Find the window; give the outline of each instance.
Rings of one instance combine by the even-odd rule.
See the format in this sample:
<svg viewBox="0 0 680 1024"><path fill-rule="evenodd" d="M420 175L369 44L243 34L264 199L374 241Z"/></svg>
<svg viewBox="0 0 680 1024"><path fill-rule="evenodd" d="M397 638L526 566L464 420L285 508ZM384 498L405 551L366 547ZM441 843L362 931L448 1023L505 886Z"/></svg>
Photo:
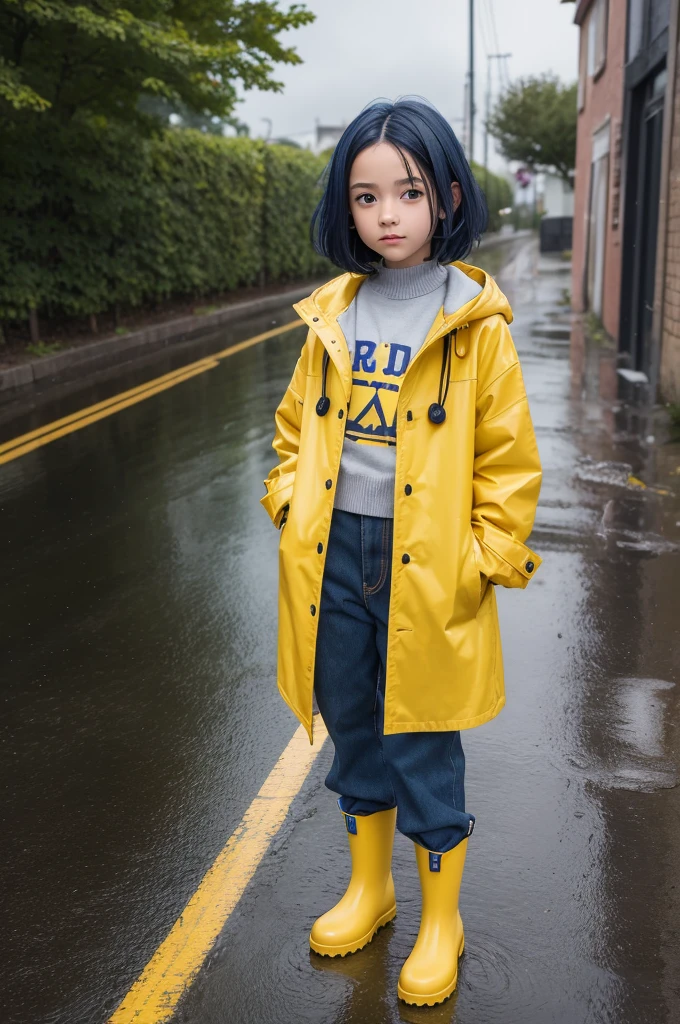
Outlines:
<svg viewBox="0 0 680 1024"><path fill-rule="evenodd" d="M649 29L649 38L650 42L654 41L669 26L670 14L670 0L650 0Z"/></svg>
<svg viewBox="0 0 680 1024"><path fill-rule="evenodd" d="M606 61L607 37L608 0L595 0L591 8L587 26L588 40L588 75L594 77L604 68Z"/></svg>
<svg viewBox="0 0 680 1024"><path fill-rule="evenodd" d="M670 0L628 0L628 25L627 62L631 62L642 50L648 47L669 27L670 13Z"/></svg>
<svg viewBox="0 0 680 1024"><path fill-rule="evenodd" d="M628 63L635 57L642 47L644 32L646 0L628 0L628 36L627 57Z"/></svg>
<svg viewBox="0 0 680 1024"><path fill-rule="evenodd" d="M591 177L589 207L589 220L587 262L587 306L601 318L603 308L607 221L609 198L610 124L608 120L593 136Z"/></svg>

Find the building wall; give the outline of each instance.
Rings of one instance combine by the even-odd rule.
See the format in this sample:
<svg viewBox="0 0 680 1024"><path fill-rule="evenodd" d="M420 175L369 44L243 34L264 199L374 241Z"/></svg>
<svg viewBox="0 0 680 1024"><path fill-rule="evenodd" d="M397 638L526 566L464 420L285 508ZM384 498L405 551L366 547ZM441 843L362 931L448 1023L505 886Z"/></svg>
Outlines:
<svg viewBox="0 0 680 1024"><path fill-rule="evenodd" d="M546 217L569 217L574 215L574 191L562 179L554 175L546 174L544 180L544 189L543 204Z"/></svg>
<svg viewBox="0 0 680 1024"><path fill-rule="evenodd" d="M619 329L622 225L621 220L621 128L623 109L627 0L609 0L608 7L606 60L604 68L594 76L588 76L585 56L589 33L589 21L593 11L593 3L579 3L575 19L580 22L581 70L583 77L583 106L578 116L574 208L574 230L572 274L572 300L574 309L582 312L587 308L586 289L587 260L590 225L589 213L593 149L593 135L609 123L609 157L607 207L604 249L602 321L609 334L617 339Z"/></svg>
<svg viewBox="0 0 680 1024"><path fill-rule="evenodd" d="M662 339L659 384L660 395L665 401L680 402L680 75L680 49L676 55L674 91L674 109L670 150L670 166L668 193L664 303L662 318Z"/></svg>

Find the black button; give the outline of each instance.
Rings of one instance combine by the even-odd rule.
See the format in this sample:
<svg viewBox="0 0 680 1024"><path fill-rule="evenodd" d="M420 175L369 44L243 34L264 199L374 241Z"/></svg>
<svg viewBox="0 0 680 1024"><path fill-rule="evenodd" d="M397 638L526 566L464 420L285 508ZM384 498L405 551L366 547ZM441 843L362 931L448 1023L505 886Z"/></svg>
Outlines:
<svg viewBox="0 0 680 1024"><path fill-rule="evenodd" d="M529 573L533 572L534 568L534 564L533 561L527 561L527 562L525 566L526 571Z"/></svg>
<svg viewBox="0 0 680 1024"><path fill-rule="evenodd" d="M402 563L407 564L410 562L410 557L408 553L404 553L402 556Z"/></svg>
<svg viewBox="0 0 680 1024"><path fill-rule="evenodd" d="M336 343L336 340L335 339L331 339L331 343L334 344Z"/></svg>
<svg viewBox="0 0 680 1024"><path fill-rule="evenodd" d="M344 410L340 409L338 413L338 418L341 419L344 417Z"/></svg>
<svg viewBox="0 0 680 1024"><path fill-rule="evenodd" d="M407 412L407 420L410 421L413 419L412 413L409 409Z"/></svg>
<svg viewBox="0 0 680 1024"><path fill-rule="evenodd" d="M332 481L331 479L327 479L325 484L326 488L327 489L331 489L332 485Z"/></svg>
<svg viewBox="0 0 680 1024"><path fill-rule="evenodd" d="M319 318L317 317L313 317L313 322L318 322Z"/></svg>
<svg viewBox="0 0 680 1024"><path fill-rule="evenodd" d="M310 611L312 616L315 616L316 612L316 607L313 603L310 607Z"/></svg>
<svg viewBox="0 0 680 1024"><path fill-rule="evenodd" d="M411 494L412 492L412 486L409 484L407 484L404 489L407 496Z"/></svg>
<svg viewBox="0 0 680 1024"><path fill-rule="evenodd" d="M320 555L323 551L323 545L320 541L317 546L317 551Z"/></svg>

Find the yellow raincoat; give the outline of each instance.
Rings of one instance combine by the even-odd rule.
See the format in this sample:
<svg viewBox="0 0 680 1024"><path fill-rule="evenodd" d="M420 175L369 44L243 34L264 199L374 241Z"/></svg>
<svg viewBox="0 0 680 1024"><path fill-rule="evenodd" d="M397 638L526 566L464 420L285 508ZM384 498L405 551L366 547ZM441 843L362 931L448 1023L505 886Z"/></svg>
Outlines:
<svg viewBox="0 0 680 1024"><path fill-rule="evenodd" d="M493 718L505 704L501 643L494 584L524 588L542 561L524 543L532 528L541 480L541 468L520 366L508 325L513 318L508 302L492 278L479 269L458 261L455 265L483 288L481 292L450 316L439 311L422 346L406 368L398 399L392 574L385 688L384 733L460 730L477 726ZM293 307L310 329L289 386L277 410L274 446L280 461L264 482L268 492L261 501L275 525L280 526L286 505L289 510L279 545L279 606L278 685L283 698L312 737L312 707L316 639L325 559L351 386L351 367L347 344L337 322L365 278L349 272L334 279ZM443 337L453 331L454 346L444 424L431 423L427 411L439 395ZM327 387L331 410L324 416L317 415L324 350L329 353Z"/></svg>

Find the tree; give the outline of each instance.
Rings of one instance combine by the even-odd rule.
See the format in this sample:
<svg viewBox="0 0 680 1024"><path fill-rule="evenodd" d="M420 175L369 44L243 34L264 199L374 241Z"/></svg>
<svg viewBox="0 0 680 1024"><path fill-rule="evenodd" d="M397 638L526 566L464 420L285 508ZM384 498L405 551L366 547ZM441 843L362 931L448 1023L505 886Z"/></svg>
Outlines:
<svg viewBox="0 0 680 1024"><path fill-rule="evenodd" d="M63 308L92 317L108 305L113 284L123 272L125 189L121 176L112 174L110 167L128 162L128 174L141 176L135 181L141 196L149 186L143 179L152 138L160 133L171 111L208 134L228 123L241 135L245 127L234 117L238 83L243 89L282 90L273 76L275 63L300 64L298 53L279 42L279 34L315 20L313 14L297 2L284 9L275 0L0 0L0 305L8 319L29 316L34 341L38 334L37 312ZM67 228L74 223L88 228L87 243L97 259L108 260L108 269L99 267L99 284L83 274ZM128 279L126 293L139 302L144 290Z"/></svg>
<svg viewBox="0 0 680 1024"><path fill-rule="evenodd" d="M519 161L536 171L554 172L572 187L576 152L577 84L565 85L555 75L547 74L542 76L522 79L512 84L497 104L489 120L489 130L499 143L501 151L507 159Z"/></svg>
<svg viewBox="0 0 680 1024"><path fill-rule="evenodd" d="M281 32L313 21L315 16L300 3L281 11L277 0L98 0L76 5L68 0L0 0L0 109L4 120L25 114L50 114L64 122L83 112L116 121L139 118L139 98L145 94L157 95L207 117L225 118L232 113L237 98L235 82L240 81L244 88L280 91L283 86L272 77L274 63L300 63L296 50L284 47L277 38Z"/></svg>

